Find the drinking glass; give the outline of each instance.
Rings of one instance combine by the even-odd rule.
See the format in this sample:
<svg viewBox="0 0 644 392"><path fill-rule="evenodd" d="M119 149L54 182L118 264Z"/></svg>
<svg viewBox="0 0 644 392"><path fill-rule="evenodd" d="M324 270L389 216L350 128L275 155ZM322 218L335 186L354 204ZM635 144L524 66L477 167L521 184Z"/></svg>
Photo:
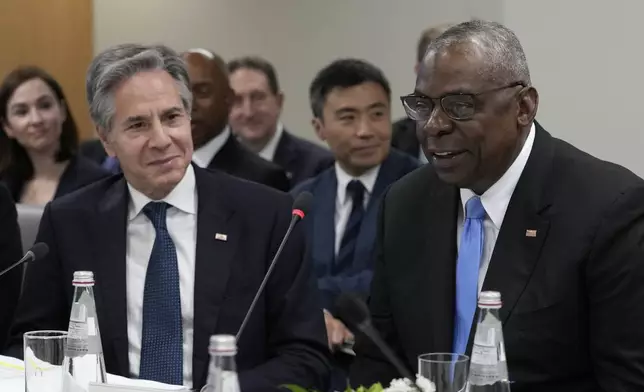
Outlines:
<svg viewBox="0 0 644 392"><path fill-rule="evenodd" d="M44 330L25 333L23 338L24 344L25 386L25 392L62 392L62 378L63 370L62 366L65 354L65 348L67 337L67 331Z"/></svg>
<svg viewBox="0 0 644 392"><path fill-rule="evenodd" d="M434 384L435 392L463 392L466 390L468 373L469 357L464 355L449 353L431 353L418 356L418 375L428 380ZM421 386L422 381L419 381L419 386Z"/></svg>

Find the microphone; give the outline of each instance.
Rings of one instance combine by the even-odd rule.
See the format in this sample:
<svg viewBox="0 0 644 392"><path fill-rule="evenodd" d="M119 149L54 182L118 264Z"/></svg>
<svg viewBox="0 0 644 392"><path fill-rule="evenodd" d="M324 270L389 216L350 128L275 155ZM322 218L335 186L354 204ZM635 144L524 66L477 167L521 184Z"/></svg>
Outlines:
<svg viewBox="0 0 644 392"><path fill-rule="evenodd" d="M280 255L295 225L305 217L310 207L313 197L311 193L305 191L298 195L293 204L291 221L278 249L270 264L265 276L262 281L250 306L236 335L236 340L239 341L241 335L264 289Z"/></svg>
<svg viewBox="0 0 644 392"><path fill-rule="evenodd" d="M416 383L416 379L407 368L394 352L386 343L372 324L369 310L365 302L355 295L348 293L342 293L336 301L336 313L339 319L347 325L350 329L362 332L369 340L375 344L385 357L396 369L401 375L411 381L416 390L422 391Z"/></svg>
<svg viewBox="0 0 644 392"><path fill-rule="evenodd" d="M44 242L40 242L33 245L29 251L18 261L9 267L0 272L0 277L12 270L16 267L26 262L35 261L42 258L47 255L49 251L49 247Z"/></svg>

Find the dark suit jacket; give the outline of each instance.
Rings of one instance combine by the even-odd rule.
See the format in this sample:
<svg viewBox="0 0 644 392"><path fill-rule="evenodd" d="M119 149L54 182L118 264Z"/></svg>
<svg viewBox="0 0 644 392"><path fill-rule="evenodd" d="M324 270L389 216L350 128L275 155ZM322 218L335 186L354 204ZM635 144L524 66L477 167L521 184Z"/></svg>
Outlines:
<svg viewBox="0 0 644 392"><path fill-rule="evenodd" d="M280 167L273 163L263 159L240 144L232 134L214 157L208 166L209 169L218 169L236 177L263 184L276 189L286 192L290 189L289 181L284 170Z"/></svg>
<svg viewBox="0 0 644 392"><path fill-rule="evenodd" d="M416 132L416 123L412 120L406 117L396 121L392 125L392 134L391 145L396 148L408 154L417 159L419 158L420 144Z"/></svg>
<svg viewBox="0 0 644 392"><path fill-rule="evenodd" d="M54 198L58 198L110 175L94 162L79 155L72 158L61 176ZM9 189L15 201L18 202L21 196L25 182L23 179L13 178L10 176L6 176L1 179Z"/></svg>
<svg viewBox="0 0 644 392"><path fill-rule="evenodd" d="M382 164L360 228L353 261L351 265L337 266L335 254L335 213L337 190L337 180L335 167L329 168L316 177L308 180L296 187L291 193L296 195L304 191L310 191L314 196L309 218L303 222L306 227L311 259L322 295L324 308L331 310L338 295L344 292L351 292L367 297L373 273L373 253L376 236L376 223L381 197L388 186L420 166L417 161L393 149Z"/></svg>
<svg viewBox="0 0 644 392"><path fill-rule="evenodd" d="M93 139L82 142L79 146L79 154L84 157L93 161L100 166L108 156L100 140L98 139Z"/></svg>
<svg viewBox="0 0 644 392"><path fill-rule="evenodd" d="M67 329L73 291L71 280L74 270L94 270L96 282L95 294L105 361L108 373L129 376L126 293L126 223L129 195L123 175L116 175L73 194L53 201L45 208L38 238L50 246L48 258L29 267L23 294L12 331L13 341L20 351L22 335L25 331L47 329ZM292 197L260 185L236 179L225 174L195 167L198 201L196 258L194 292L194 330L193 381L197 390L205 383L209 361L208 348L210 335L236 333L290 222ZM322 389L327 383L329 369L325 330L319 299L308 264L303 262L305 243L302 230L296 227L238 344L237 363L241 386L244 391L264 391L286 382ZM227 233L227 241L215 240L215 233Z"/></svg>
<svg viewBox="0 0 644 392"><path fill-rule="evenodd" d="M15 204L8 190L4 185L0 184L0 270L7 268L19 260L22 256L22 246ZM4 347L13 318L14 312L19 298L22 279L22 268L15 268L0 278L0 298L2 298L0 309L0 347Z"/></svg>
<svg viewBox="0 0 644 392"><path fill-rule="evenodd" d="M301 138L295 136L284 130L278 143L273 160L273 161L284 169L290 181L291 188L307 179L314 177L332 165L334 161L332 153L327 149Z"/></svg>
<svg viewBox="0 0 644 392"><path fill-rule="evenodd" d="M500 291L504 303L500 313L503 324L508 365L513 392L534 391L643 391L644 384L644 181L622 167L599 160L550 135L537 124L536 137L530 157L511 198L482 289ZM411 369L416 369L418 354L451 351L455 301L457 210L460 206L459 190L440 181L429 164L392 186L384 198L379 226L378 253L370 302L374 325ZM398 375L374 348L361 339L357 347L358 356L353 369L354 385L378 379L385 382ZM525 230L536 230L536 236L528 236Z"/></svg>

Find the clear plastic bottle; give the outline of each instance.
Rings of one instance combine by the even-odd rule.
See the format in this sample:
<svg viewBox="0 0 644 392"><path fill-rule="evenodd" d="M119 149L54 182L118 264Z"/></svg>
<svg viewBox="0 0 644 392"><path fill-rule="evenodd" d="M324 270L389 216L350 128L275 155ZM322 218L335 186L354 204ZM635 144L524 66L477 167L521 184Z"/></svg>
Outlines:
<svg viewBox="0 0 644 392"><path fill-rule="evenodd" d="M237 353L236 337L232 335L213 335L210 339L209 351L211 358L207 385L202 390L202 392L240 392L240 388L237 374L235 357Z"/></svg>
<svg viewBox="0 0 644 392"><path fill-rule="evenodd" d="M501 321L499 315L499 311L502 305L500 292L486 291L480 294L478 303L479 313L470 362L468 381L468 392L510 392L510 387Z"/></svg>
<svg viewBox="0 0 644 392"><path fill-rule="evenodd" d="M63 365L65 370L63 378L64 391L75 390L80 387L86 391L90 382L101 383L106 383L106 372L98 321L93 289L95 281L93 273L88 271L76 271L73 277L74 294L72 303L64 361Z"/></svg>

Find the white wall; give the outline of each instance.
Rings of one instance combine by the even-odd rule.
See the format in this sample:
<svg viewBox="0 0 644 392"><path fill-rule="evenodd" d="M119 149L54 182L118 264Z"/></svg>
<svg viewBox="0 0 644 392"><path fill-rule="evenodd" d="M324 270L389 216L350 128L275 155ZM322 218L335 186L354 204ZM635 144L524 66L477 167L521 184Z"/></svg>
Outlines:
<svg viewBox="0 0 644 392"><path fill-rule="evenodd" d="M394 117L403 116L403 111L397 97L413 90L415 79L413 72L416 42L421 31L430 25L467 19L475 15L488 17L501 13L502 0L485 0L491 7L482 7L479 0L238 0L94 0L94 51L100 51L111 45L126 42L162 42L180 50L196 47L210 48L228 60L236 56L256 54L266 57L276 67L286 98L283 122L295 133L316 140L310 123L311 115L308 103L308 87L316 72L334 59L345 56L361 57L381 67L392 85Z"/></svg>
<svg viewBox="0 0 644 392"><path fill-rule="evenodd" d="M641 16L644 12L644 2L635 0L590 1L585 0L505 0L503 19L505 24L516 32L524 47L531 70L533 83L540 93L540 104L537 118L549 132L598 157L624 165L639 175L644 177L644 131L640 117L644 111L644 52L642 48Z"/></svg>
<svg viewBox="0 0 644 392"><path fill-rule="evenodd" d="M333 59L344 56L362 57L381 67L392 83L394 117L404 115L396 97L412 90L414 82L413 68L416 41L421 30L433 24L465 20L473 16L499 21L515 30L526 50L534 82L540 93L539 121L552 133L599 157L617 162L644 176L644 133L637 115L644 110L644 100L640 96L644 89L644 57L640 42L640 17L644 12L644 2L637 0L592 1L580 0L251 0L94 0L95 52L124 41L163 42L179 50L200 46L212 49L227 59L245 54L257 54L265 57L276 66L286 98L283 120L288 127L297 134L313 139L307 93L310 81L316 72Z"/></svg>

